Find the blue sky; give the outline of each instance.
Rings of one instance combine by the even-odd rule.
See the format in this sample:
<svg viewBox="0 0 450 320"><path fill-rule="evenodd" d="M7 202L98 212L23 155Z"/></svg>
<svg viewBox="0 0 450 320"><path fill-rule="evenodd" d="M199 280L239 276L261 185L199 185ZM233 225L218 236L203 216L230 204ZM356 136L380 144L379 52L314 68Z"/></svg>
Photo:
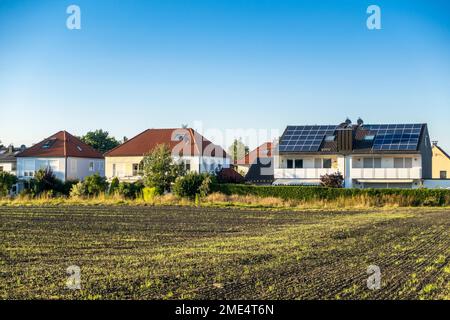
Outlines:
<svg viewBox="0 0 450 320"><path fill-rule="evenodd" d="M428 122L433 139L439 140L443 147L450 149L450 1L403 0L374 1L198 0L100 0L42 1L0 0L0 139L3 143L30 144L63 129L78 135L97 128L105 129L118 138L131 137L147 128L158 127L177 127L185 123L193 125L195 121L202 121L204 127L222 129L282 129L289 124L336 124L348 117L354 120L361 116L367 123ZM66 9L71 3L81 7L81 30L67 30L66 25ZM372 4L380 6L382 14L382 30L367 30L367 7Z"/></svg>

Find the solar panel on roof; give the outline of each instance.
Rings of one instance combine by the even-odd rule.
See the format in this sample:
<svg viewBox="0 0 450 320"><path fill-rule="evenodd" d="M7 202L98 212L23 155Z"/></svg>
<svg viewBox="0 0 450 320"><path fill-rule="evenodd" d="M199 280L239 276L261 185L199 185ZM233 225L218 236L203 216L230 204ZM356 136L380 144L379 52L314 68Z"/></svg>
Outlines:
<svg viewBox="0 0 450 320"><path fill-rule="evenodd" d="M412 151L417 150L418 145L422 128L422 124L398 124L394 125L365 125L364 127L376 135L373 145L373 150L388 151Z"/></svg>
<svg viewBox="0 0 450 320"><path fill-rule="evenodd" d="M336 129L336 126L332 125L327 125L323 126L288 126L282 138L278 149L282 152L314 152L318 151L323 140L327 135L332 135Z"/></svg>

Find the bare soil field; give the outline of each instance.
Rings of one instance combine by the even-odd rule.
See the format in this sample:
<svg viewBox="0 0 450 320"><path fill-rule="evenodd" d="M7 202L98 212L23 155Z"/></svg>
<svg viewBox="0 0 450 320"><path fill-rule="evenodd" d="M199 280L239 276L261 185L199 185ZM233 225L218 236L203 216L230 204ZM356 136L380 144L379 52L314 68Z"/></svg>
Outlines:
<svg viewBox="0 0 450 320"><path fill-rule="evenodd" d="M0 207L0 299L450 299L450 209L408 208L353 211L308 211L300 212L178 207L81 206L73 207ZM379 266L381 273L381 288L376 291L367 288L367 268L371 265ZM65 270L72 265L80 266L81 290L72 290L66 287L68 275Z"/></svg>

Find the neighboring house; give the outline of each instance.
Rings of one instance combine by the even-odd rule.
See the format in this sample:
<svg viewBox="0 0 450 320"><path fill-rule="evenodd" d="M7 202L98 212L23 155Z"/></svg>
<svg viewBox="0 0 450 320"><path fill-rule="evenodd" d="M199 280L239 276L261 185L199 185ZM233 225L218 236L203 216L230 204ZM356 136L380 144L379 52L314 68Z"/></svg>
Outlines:
<svg viewBox="0 0 450 320"><path fill-rule="evenodd" d="M63 181L72 180L82 180L87 176L97 173L104 177L104 158L102 154L80 140L76 137L65 131L59 131L59 132L25 150L17 155L17 177L22 180L27 180L33 177L36 171L40 169L51 168L56 177Z"/></svg>
<svg viewBox="0 0 450 320"><path fill-rule="evenodd" d="M246 181L251 183L258 184L271 184L274 179L273 154L272 152L273 146L273 142L266 142L261 145L246 155L240 160L236 161L237 171L244 173Z"/></svg>
<svg viewBox="0 0 450 320"><path fill-rule="evenodd" d="M357 125L353 125L349 120L339 125L330 125L288 126L280 139L279 146L274 158L275 165L274 176L275 180L274 184L293 184L318 185L322 175L340 172L345 180L345 187L368 188L415 188L421 186L424 179L430 179L432 175L432 150L427 124L391 124L371 125L365 124L359 119Z"/></svg>
<svg viewBox="0 0 450 320"><path fill-rule="evenodd" d="M17 162L16 155L20 152L24 150L25 150L25 146L21 146L21 148L15 148L13 147L15 146L11 145L9 147L1 148L0 149L0 172L7 172L15 175L16 174Z"/></svg>
<svg viewBox="0 0 450 320"><path fill-rule="evenodd" d="M190 128L175 128L173 129L148 129L117 147L105 153L106 169L106 175L108 179L116 177L124 181L136 181L142 179L142 172L143 168L142 161L145 155L149 153L158 145L166 144L172 152L172 156L175 162L184 163L186 170L200 173L207 172L216 172L222 169L230 167L230 159L224 150L219 146L212 143L194 130Z"/></svg>
<svg viewBox="0 0 450 320"><path fill-rule="evenodd" d="M445 152L442 148L437 145L437 142L435 142L434 141L432 150L433 154L432 163L432 178L435 179L450 179L450 155Z"/></svg>

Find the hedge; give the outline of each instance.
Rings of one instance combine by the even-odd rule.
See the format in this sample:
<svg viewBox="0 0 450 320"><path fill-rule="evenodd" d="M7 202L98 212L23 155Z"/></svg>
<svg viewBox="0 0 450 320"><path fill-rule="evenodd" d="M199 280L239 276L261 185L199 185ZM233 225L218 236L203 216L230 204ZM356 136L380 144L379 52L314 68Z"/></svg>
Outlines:
<svg viewBox="0 0 450 320"><path fill-rule="evenodd" d="M261 197L275 197L287 200L292 200L309 201L320 200L331 201L344 198L352 198L365 197L381 203L386 202L386 199L397 201L400 205L423 206L443 206L450 205L450 190L440 189L356 189L332 188L305 186L263 186L232 184L218 184L214 186L214 192L220 192L227 195L253 195Z"/></svg>

